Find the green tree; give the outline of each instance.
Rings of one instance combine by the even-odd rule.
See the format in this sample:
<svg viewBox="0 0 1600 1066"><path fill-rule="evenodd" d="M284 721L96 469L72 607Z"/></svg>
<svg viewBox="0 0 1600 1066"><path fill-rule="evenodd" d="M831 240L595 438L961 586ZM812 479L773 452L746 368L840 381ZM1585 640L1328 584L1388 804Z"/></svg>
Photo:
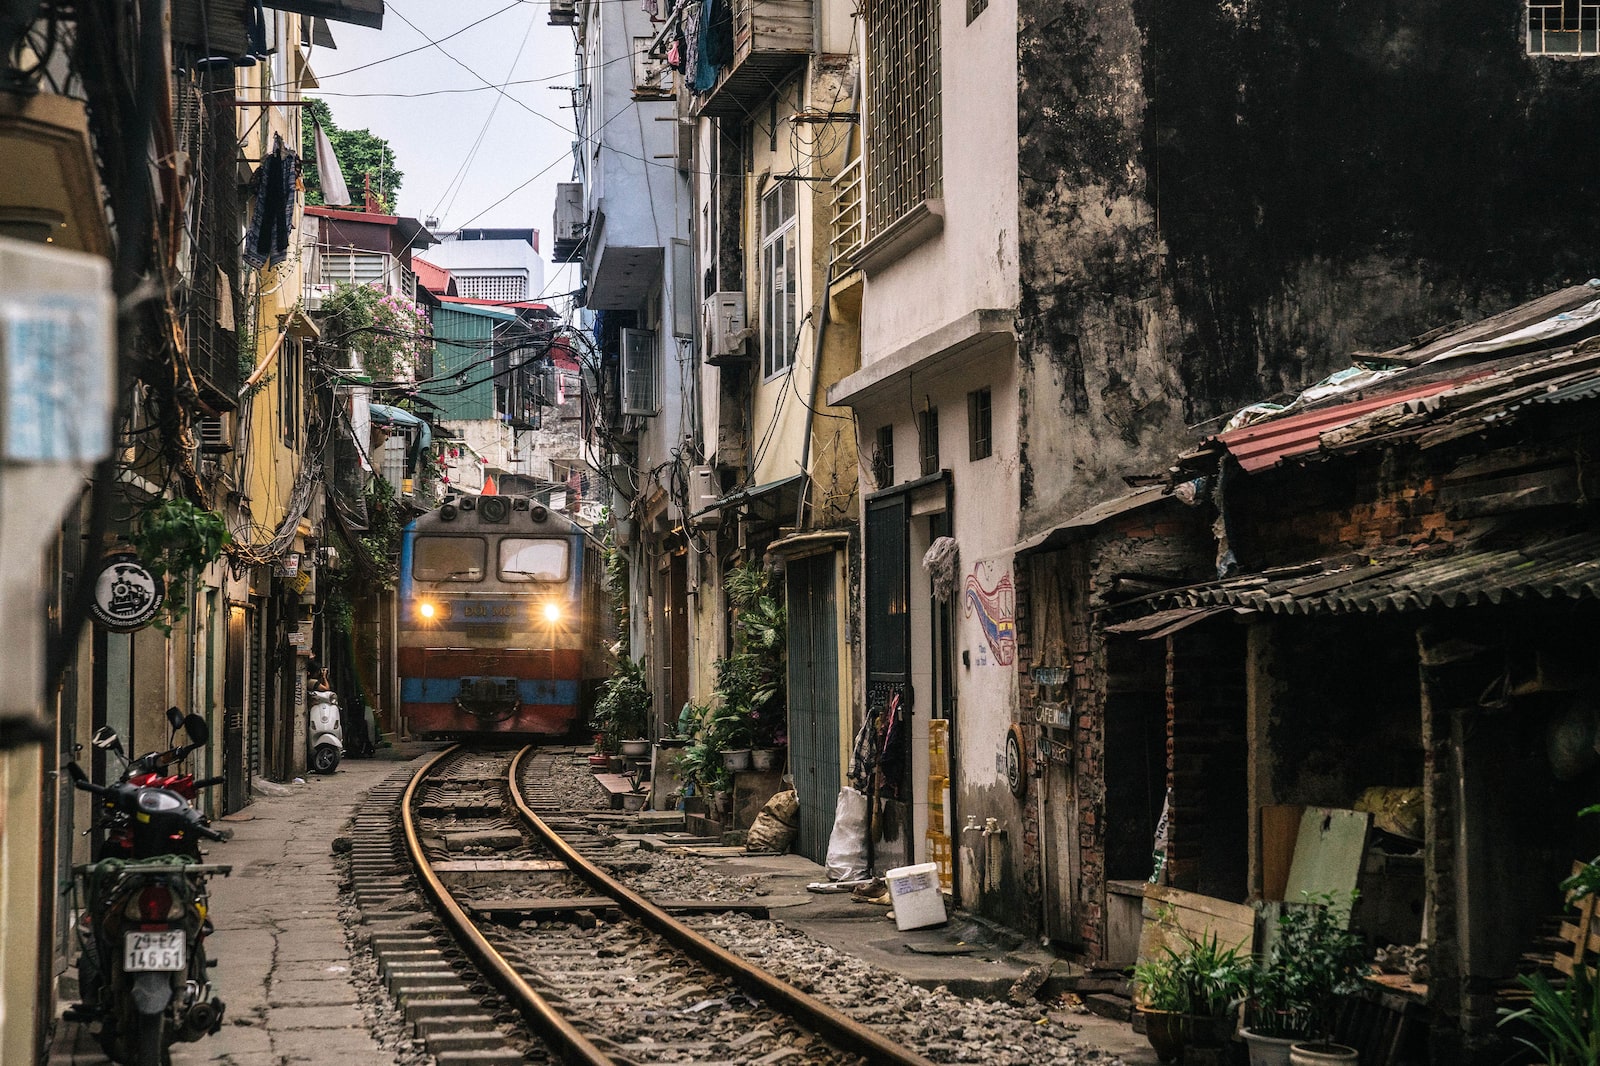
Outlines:
<svg viewBox="0 0 1600 1066"><path fill-rule="evenodd" d="M306 107L308 114L302 128L302 152L307 205L320 205L324 202L316 160L314 118L327 133L355 206L359 207L363 201L364 177L370 174L374 191L385 213L393 213L404 174L395 166L395 156L386 139L374 135L365 129L340 129L333 119L329 105L323 99L312 99Z"/></svg>

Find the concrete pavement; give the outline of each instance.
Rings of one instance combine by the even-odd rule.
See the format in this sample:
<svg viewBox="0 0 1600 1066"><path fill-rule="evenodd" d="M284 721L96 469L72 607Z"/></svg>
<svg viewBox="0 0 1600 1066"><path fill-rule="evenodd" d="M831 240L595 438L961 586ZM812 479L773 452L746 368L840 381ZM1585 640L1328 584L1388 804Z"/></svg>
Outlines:
<svg viewBox="0 0 1600 1066"><path fill-rule="evenodd" d="M376 1039L369 1028L375 1008L363 1006L339 912L339 877L330 848L362 795L424 749L404 745L380 750L380 758L343 762L332 777L310 776L284 796L258 796L250 808L225 822L236 833L229 843L212 845L207 860L234 866L231 877L212 879L210 916L217 930L208 941L209 956L218 960L212 976L227 1007L221 1031L198 1042L173 1046L172 1066L222 1062L237 1066L287 1066L298 1063L339 1063L343 1066L389 1066L416 1056L416 1049ZM102 1064L107 1061L86 1025L59 1019L50 1060L52 1066Z"/></svg>

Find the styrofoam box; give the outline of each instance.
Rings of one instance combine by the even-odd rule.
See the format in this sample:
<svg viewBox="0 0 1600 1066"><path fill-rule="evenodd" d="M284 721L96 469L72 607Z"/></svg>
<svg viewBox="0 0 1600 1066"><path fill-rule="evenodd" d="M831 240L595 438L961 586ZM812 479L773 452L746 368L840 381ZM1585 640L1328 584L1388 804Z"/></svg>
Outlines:
<svg viewBox="0 0 1600 1066"><path fill-rule="evenodd" d="M888 870L884 876L890 891L897 928L902 931L943 924L947 919L936 863L925 863Z"/></svg>

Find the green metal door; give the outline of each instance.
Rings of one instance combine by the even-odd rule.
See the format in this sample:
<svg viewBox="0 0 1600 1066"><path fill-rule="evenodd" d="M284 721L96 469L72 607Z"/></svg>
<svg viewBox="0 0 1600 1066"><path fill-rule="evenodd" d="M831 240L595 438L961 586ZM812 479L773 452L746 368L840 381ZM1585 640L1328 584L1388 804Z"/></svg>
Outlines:
<svg viewBox="0 0 1600 1066"><path fill-rule="evenodd" d="M838 654L836 624L835 556L831 553L793 560L787 565L788 631L789 755L800 807L799 852L817 863L825 863L840 783L840 731L838 697Z"/></svg>

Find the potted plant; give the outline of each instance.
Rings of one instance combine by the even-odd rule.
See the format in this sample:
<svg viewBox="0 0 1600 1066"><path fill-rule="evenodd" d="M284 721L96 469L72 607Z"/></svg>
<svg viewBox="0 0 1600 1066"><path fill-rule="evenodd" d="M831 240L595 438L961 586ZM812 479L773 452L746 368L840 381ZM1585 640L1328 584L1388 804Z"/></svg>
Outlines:
<svg viewBox="0 0 1600 1066"><path fill-rule="evenodd" d="M648 751L649 740L646 736L652 704L650 692L645 681L643 665L624 655L619 659L613 675L606 680L591 712L591 725L600 733L607 751L628 754L630 741L634 757Z"/></svg>
<svg viewBox="0 0 1600 1066"><path fill-rule="evenodd" d="M771 576L756 566L743 566L730 570L726 584L728 598L735 611L735 652L715 662L714 704L717 710L713 720L730 772L750 769L752 748L774 753L785 723L785 616L782 602L771 590ZM762 758L769 766L778 762L775 753Z"/></svg>
<svg viewBox="0 0 1600 1066"><path fill-rule="evenodd" d="M1340 997L1356 990L1367 970L1361 937L1348 927L1354 893L1344 906L1330 894L1308 896L1304 904L1286 905L1278 920L1277 937L1265 959L1259 961L1250 977L1242 1036L1250 1048L1252 1066L1313 1066L1317 1064L1358 1062L1358 1051L1332 1041Z"/></svg>
<svg viewBox="0 0 1600 1066"><path fill-rule="evenodd" d="M1147 1038L1162 1063L1177 1061L1187 1047L1224 1047L1233 1037L1236 1008L1250 988L1251 957L1237 948L1224 948L1215 933L1202 939L1178 929L1181 951L1165 946L1158 957L1139 962L1134 971L1135 1003L1144 1018Z"/></svg>

